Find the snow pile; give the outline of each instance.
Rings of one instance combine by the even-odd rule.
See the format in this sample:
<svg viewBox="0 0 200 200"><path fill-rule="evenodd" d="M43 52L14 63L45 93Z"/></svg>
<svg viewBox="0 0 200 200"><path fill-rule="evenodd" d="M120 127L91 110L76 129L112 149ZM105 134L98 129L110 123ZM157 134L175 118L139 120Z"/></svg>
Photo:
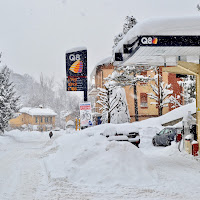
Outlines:
<svg viewBox="0 0 200 200"><path fill-rule="evenodd" d="M65 177L71 181L82 184L86 184L117 185L127 185L150 184L154 183L156 176L152 168L143 154L137 147L128 142L109 142L106 137L102 136L94 135L93 137L89 137L81 132L77 133L79 134L66 135L58 139L55 144L59 146L57 153L50 156L46 159L46 165L52 178Z"/></svg>
<svg viewBox="0 0 200 200"><path fill-rule="evenodd" d="M48 140L49 138L49 132L45 132L31 131L28 132L28 131L13 130L8 132L7 131L6 135L11 137L12 138L16 140L23 141L33 141L44 140Z"/></svg>
<svg viewBox="0 0 200 200"><path fill-rule="evenodd" d="M196 112L196 102L195 102L188 104L175 109L169 112L164 115L160 116L161 117L149 118L149 119L134 123L134 125L138 127L138 126L143 127L153 127L162 128L162 124L168 123L168 122L182 118L185 116L187 116L189 111L193 114Z"/></svg>
<svg viewBox="0 0 200 200"><path fill-rule="evenodd" d="M75 125L74 121L70 120L68 122L67 120L66 126L75 126Z"/></svg>
<svg viewBox="0 0 200 200"><path fill-rule="evenodd" d="M4 136L6 135L0 135L0 148L1 146L1 145L8 144L12 142L11 138L7 137Z"/></svg>

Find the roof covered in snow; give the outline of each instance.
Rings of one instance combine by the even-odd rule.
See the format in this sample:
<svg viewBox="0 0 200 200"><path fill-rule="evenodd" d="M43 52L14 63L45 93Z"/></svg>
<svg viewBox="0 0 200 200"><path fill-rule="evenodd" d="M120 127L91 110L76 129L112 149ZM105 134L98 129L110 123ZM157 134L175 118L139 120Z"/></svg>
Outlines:
<svg viewBox="0 0 200 200"><path fill-rule="evenodd" d="M24 107L22 108L21 108L19 112L24 113L35 116L56 116L57 114L52 110L48 108L34 108L28 107Z"/></svg>
<svg viewBox="0 0 200 200"><path fill-rule="evenodd" d="M70 111L66 113L65 113L64 117L66 117L72 114L72 112Z"/></svg>
<svg viewBox="0 0 200 200"><path fill-rule="evenodd" d="M123 61L117 61L113 64L118 65L126 65L124 66L133 65L153 65L164 66L165 64L169 66L176 66L179 56L183 57L184 61L193 62L198 63L199 59L200 51L200 16L181 17L177 18L171 17L153 18L145 20L135 25L124 37L118 44L115 49L115 53L122 53Z"/></svg>
<svg viewBox="0 0 200 200"><path fill-rule="evenodd" d="M98 62L96 66L104 65L108 65L111 64L112 60L112 57L108 57L103 59L99 62Z"/></svg>
<svg viewBox="0 0 200 200"><path fill-rule="evenodd" d="M123 44L127 44L133 41L136 37L144 35L200 35L200 16L188 16L186 17L167 17L153 18L147 19L137 24L126 34L124 38L120 41L115 50L115 52L117 52L122 48Z"/></svg>
<svg viewBox="0 0 200 200"><path fill-rule="evenodd" d="M106 58L105 58L98 62L92 71L91 76L90 74L91 78L91 80L94 75L95 75L97 67L100 66L104 65L108 65L112 63L112 57L111 56Z"/></svg>

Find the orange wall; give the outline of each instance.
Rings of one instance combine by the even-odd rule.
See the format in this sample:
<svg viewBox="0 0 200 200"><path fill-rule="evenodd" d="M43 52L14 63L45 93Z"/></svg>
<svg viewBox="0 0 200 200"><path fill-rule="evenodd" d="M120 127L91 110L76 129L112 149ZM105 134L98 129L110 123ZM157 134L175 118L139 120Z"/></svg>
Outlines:
<svg viewBox="0 0 200 200"><path fill-rule="evenodd" d="M140 83L137 84L137 94L138 106L139 120L148 119L146 118L154 117L158 116L158 109L155 104L150 104L156 101L148 97L147 99L148 107L144 108L140 106L140 94L143 93L155 93L152 91L151 84L153 85L156 83L153 81L151 81L146 84ZM102 79L105 78L110 74L112 74L114 67L111 65L106 66L102 65L104 66L98 66L96 71L95 80L95 86L103 88L103 85L106 81ZM131 121L132 123L135 119L135 109L134 102L133 87L127 86L125 88L126 93L126 97L128 105ZM176 81L174 75L163 72L162 74L162 69L160 66L160 74L162 75L162 79L165 83L170 84L172 84L172 88L170 88L174 90L174 93L180 94L181 88L177 86L177 78ZM163 114L168 113L171 109L170 105L169 107L164 107L163 110ZM155 72L149 71L147 72L147 76L150 76L152 79L155 74ZM98 104L96 104L96 107L102 107ZM173 82L175 83L173 85L172 81Z"/></svg>
<svg viewBox="0 0 200 200"><path fill-rule="evenodd" d="M29 125L27 124L34 125L53 125L51 126L55 127L55 116L52 116L52 120L52 121L51 123L49 118L48 120L50 121L46 122L45 121L45 117L43 116L32 116L25 113L23 113L17 117L10 120L9 119L9 123L12 128L17 128L18 126L18 128L20 127L24 124ZM38 122L36 124L36 117L38 118ZM45 116L47 117L51 117L51 116ZM42 117L42 121L41 123L41 119Z"/></svg>

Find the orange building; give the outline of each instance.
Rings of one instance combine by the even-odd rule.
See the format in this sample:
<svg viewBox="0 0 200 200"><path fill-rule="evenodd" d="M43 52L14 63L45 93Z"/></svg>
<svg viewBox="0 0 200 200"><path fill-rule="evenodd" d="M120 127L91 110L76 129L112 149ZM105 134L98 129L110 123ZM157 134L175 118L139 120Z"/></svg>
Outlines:
<svg viewBox="0 0 200 200"><path fill-rule="evenodd" d="M147 83L142 83L144 82L137 83L136 89L137 91L138 116L139 121L152 117L157 117L158 115L158 107L155 103L155 100L148 97L148 93L153 93L153 91L151 85L155 85L155 81L150 81ZM110 74L112 74L114 67L111 61L111 58L107 58L100 62L94 69L91 75L91 80L93 79L94 82L92 88L96 88L100 87L103 88L105 83L104 77L105 78ZM163 82L167 84L171 84L171 86L168 90L173 90L173 96L182 96L180 95L182 92L182 88L178 85L177 81L181 80L175 76L177 75L173 74L164 72L162 74L162 69L160 66L159 70L162 77ZM127 86L125 88L127 101L131 120L131 122L135 121L135 113L134 96L133 87ZM150 76L152 79L156 74L150 70L148 71L144 72L140 75L146 76ZM173 105L171 103L167 105L169 106L163 108L163 114L167 113L173 109ZM92 112L96 112L100 113L99 109L100 105L98 104L94 104L94 106L92 106L96 109ZM180 98L178 101L182 104L183 99Z"/></svg>
<svg viewBox="0 0 200 200"><path fill-rule="evenodd" d="M11 128L15 128L31 130L45 131L52 130L54 127L55 129L55 117L57 114L52 110L48 108L44 108L40 107L41 108L35 108L25 107L21 109L20 110L16 117L8 121Z"/></svg>

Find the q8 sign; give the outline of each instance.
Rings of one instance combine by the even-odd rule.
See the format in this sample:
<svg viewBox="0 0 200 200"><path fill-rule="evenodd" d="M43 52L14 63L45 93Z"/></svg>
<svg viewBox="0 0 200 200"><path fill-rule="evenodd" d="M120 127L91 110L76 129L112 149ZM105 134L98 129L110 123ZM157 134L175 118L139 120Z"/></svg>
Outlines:
<svg viewBox="0 0 200 200"><path fill-rule="evenodd" d="M67 87L67 91L84 91L84 100L87 101L87 49L84 47L79 47L77 48L71 49L66 52L66 77Z"/></svg>

